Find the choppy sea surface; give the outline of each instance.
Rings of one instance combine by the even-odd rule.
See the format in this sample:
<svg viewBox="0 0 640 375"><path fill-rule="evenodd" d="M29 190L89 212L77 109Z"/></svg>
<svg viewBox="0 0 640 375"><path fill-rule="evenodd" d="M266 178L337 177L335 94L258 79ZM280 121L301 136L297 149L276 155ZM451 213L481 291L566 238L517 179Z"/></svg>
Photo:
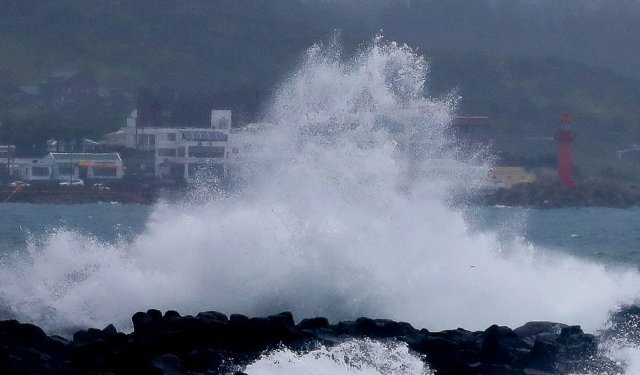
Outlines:
<svg viewBox="0 0 640 375"><path fill-rule="evenodd" d="M532 243L550 251L573 255L610 265L624 264L636 267L640 266L640 208L620 209L595 207L583 208L546 209L542 210L513 207L478 207L470 209L469 220L470 229L496 231L505 237L517 235Z"/></svg>
<svg viewBox="0 0 640 375"><path fill-rule="evenodd" d="M464 210L469 233L496 232L503 242L508 243L518 238L539 249L580 258L610 266L622 265L636 268L640 267L640 208L624 209L592 208L539 210L515 207L469 207ZM12 260L31 251L32 247L45 246L47 239L59 231L74 233L83 238L93 238L102 243L115 246L122 242L130 242L148 230L147 224L156 208L142 205L100 204L81 204L73 205L12 203L0 205L0 261L7 266ZM399 344L352 340L333 348L320 348L307 354L298 354L284 349L267 353L260 359L243 370L253 374L286 374L290 373L325 374L389 374L396 373L419 374L432 374L430 370L419 357L408 351L407 347ZM628 370L634 372L636 352L631 349L620 349L616 356L631 363ZM167 214L174 211L164 210Z"/></svg>
<svg viewBox="0 0 640 375"><path fill-rule="evenodd" d="M552 252L569 254L610 265L624 264L640 267L640 208L620 209L592 207L588 208L537 209L516 207L470 207L465 210L469 231L481 232L486 231L497 232L505 240L520 237L526 241ZM28 242L39 243L53 232L61 229L74 231L107 242L129 241L144 231L153 210L153 206L102 203L96 204L35 204L11 203L0 206L0 256L26 251Z"/></svg>
<svg viewBox="0 0 640 375"><path fill-rule="evenodd" d="M152 206L138 205L127 205L106 203L90 204L43 204L7 203L0 206L0 254L5 255L26 250L30 241L37 243L44 239L48 234L61 229L75 231L92 236L102 241L113 242L119 240L129 240L143 231L152 210Z"/></svg>

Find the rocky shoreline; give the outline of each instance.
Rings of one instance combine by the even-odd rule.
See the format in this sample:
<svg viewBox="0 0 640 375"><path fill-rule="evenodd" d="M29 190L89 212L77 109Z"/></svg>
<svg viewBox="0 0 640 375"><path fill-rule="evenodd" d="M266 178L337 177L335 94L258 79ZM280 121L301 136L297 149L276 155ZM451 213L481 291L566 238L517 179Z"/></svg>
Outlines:
<svg viewBox="0 0 640 375"><path fill-rule="evenodd" d="M397 340L406 343L410 349L422 357L437 374L524 374L533 375L581 373L623 374L622 365L602 356L598 349L599 337L584 333L580 327L550 322L530 322L515 329L494 325L483 331L472 332L461 328L436 332L414 328L408 323L382 319L361 318L332 324L324 317L304 319L296 324L291 313L287 312L269 316L251 318L238 314L226 315L213 311L183 316L174 311L149 310L132 315L134 331L128 334L117 331L112 324L103 329L91 329L76 331L70 340L57 336L47 336L40 327L11 320L0 321L0 374L100 374L104 373L117 374L134 373L157 374L201 373L212 374L242 374L242 369L266 351L281 347L301 352L309 351L321 345L332 346L351 338L369 338L377 340ZM608 335L627 335L628 322L637 322L640 317L640 307L629 306L614 314Z"/></svg>
<svg viewBox="0 0 640 375"><path fill-rule="evenodd" d="M474 199L475 203L485 205L522 206L540 208L598 207L625 208L640 206L640 186L616 181L604 180L591 180L578 183L575 188L567 188L554 181L543 180L530 183L517 184L510 188L501 188L488 193L480 194Z"/></svg>
<svg viewBox="0 0 640 375"><path fill-rule="evenodd" d="M478 193L464 191L455 197L454 201L460 204L473 204L489 206L519 206L537 208L607 207L618 208L640 207L640 186L624 182L609 180L590 180L581 182L574 188L568 188L561 185L554 179L544 178L532 183L517 184L510 188L502 188ZM185 191L183 186L148 187L132 185L125 188L114 187L110 190L97 191L87 187L45 187L37 186L25 188L17 192L12 188L0 188L0 202L17 203L34 203L71 204L105 202L115 202L127 204L153 204L160 198L168 198L170 201L184 199Z"/></svg>

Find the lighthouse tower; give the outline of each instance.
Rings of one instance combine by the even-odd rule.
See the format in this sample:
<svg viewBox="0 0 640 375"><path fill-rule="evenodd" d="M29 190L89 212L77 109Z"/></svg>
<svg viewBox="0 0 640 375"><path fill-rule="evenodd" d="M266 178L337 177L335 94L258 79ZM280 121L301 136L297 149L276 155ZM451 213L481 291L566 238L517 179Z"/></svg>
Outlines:
<svg viewBox="0 0 640 375"><path fill-rule="evenodd" d="M558 176L559 181L563 186L571 188L575 187L575 183L573 179L572 143L575 133L570 130L571 117L566 114L560 117L561 126L559 131L555 133L555 138L558 144L557 164Z"/></svg>

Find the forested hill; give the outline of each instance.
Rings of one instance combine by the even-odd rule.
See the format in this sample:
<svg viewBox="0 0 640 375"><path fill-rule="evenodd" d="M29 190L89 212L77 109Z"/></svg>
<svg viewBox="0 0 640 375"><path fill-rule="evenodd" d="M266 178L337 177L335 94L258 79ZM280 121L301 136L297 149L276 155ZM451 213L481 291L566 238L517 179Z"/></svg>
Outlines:
<svg viewBox="0 0 640 375"><path fill-rule="evenodd" d="M608 67L627 76L640 78L640 5L637 1L600 0L565 0L560 2L548 0L320 0L93 0L1 0L0 5L0 41L2 60L0 66L0 84L17 84L49 73L53 69L85 68L93 70L102 79L131 84L161 83L170 86L183 85L194 89L215 90L231 86L242 87L255 85L268 88L277 77L294 63L303 49L339 28L347 47L356 46L381 30L388 37L420 48L425 54L462 53L507 57L559 58L593 66Z"/></svg>
<svg viewBox="0 0 640 375"><path fill-rule="evenodd" d="M245 87L268 88L298 57L298 53L332 29L297 1L273 0L173 1L169 0L101 1L66 0L46 1L2 0L0 12L0 42L4 62L0 66L0 81L3 85L20 83L50 74L52 70L90 70L102 81L123 85L162 85L200 91L226 90Z"/></svg>
<svg viewBox="0 0 640 375"><path fill-rule="evenodd" d="M139 87L169 87L203 98L201 102L211 102L221 97L252 101L265 96L300 60L305 49L314 43L332 37L337 31L348 54L380 32L388 39L407 43L429 59L431 65L430 94L438 96L455 89L462 97L460 113L489 115L499 126L503 144L524 152L538 152L514 145L515 136L547 136L556 124L559 113L571 112L586 134L582 141L597 139L589 151L610 159L612 151L634 142L640 131L640 81L640 4L634 1L468 0L318 0L135 0L0 0L0 122L11 111L1 102L16 85L36 84L52 74L61 71L83 71L94 77L102 85L134 91ZM93 128L73 125L74 119L61 118L69 133L95 136L120 126L126 113L103 115ZM253 104L244 117L254 116L258 108ZM57 131L49 126L49 134Z"/></svg>

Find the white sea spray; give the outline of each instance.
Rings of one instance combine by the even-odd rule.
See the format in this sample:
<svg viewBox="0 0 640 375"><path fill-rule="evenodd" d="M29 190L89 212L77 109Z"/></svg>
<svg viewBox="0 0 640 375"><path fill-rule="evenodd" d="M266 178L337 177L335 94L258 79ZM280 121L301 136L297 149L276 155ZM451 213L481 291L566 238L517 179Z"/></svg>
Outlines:
<svg viewBox="0 0 640 375"><path fill-rule="evenodd" d="M417 375L432 375L433 373L418 355L410 352L405 344L396 342L381 342L368 339L353 339L340 344L334 347L323 347L304 353L299 353L286 349L282 349L270 352L264 355L258 360L243 370L253 375L264 375L277 374L281 375L294 374L319 375L329 374L338 375L346 374L377 375L392 375L396 374Z"/></svg>
<svg viewBox="0 0 640 375"><path fill-rule="evenodd" d="M256 316L291 310L297 319L320 315L329 317L332 321L367 316L407 321L416 326L434 330L451 328L484 329L492 323L515 326L531 320L550 320L582 325L589 332L601 327L618 304L633 302L639 293L640 277L634 269L606 269L603 265L561 254L554 255L519 240L501 241L495 232L470 231L462 211L449 204L452 192L481 185L489 165L464 157L446 130L457 98L431 99L424 90L427 79L427 62L408 47L377 39L351 59L341 56L337 43L312 47L303 62L278 89L266 118L269 124L245 136L262 148L238 167L241 190L223 195L211 188L211 199L199 199L190 204L156 206L145 231L134 239L113 244L69 230L59 229L32 246L21 260L0 265L0 295L10 312L20 320L40 324L50 333L82 326L100 327L112 322L122 329L130 329L130 316L136 311L154 308L191 313L213 309Z"/></svg>

